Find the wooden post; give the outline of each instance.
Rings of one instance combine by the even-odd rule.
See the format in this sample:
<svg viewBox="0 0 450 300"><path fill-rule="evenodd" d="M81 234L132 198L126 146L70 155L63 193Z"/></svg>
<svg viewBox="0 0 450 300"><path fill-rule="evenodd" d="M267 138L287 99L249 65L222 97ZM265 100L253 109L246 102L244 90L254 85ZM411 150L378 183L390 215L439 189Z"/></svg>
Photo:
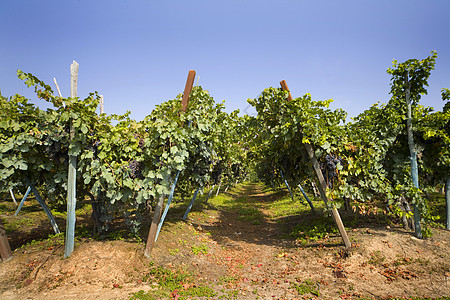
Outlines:
<svg viewBox="0 0 450 300"><path fill-rule="evenodd" d="M290 101L293 99L290 91L285 80L282 80L280 83L282 88L284 91L288 91L289 93L287 100Z"/></svg>
<svg viewBox="0 0 450 300"><path fill-rule="evenodd" d="M58 92L59 97L63 98L62 97L62 95L58 84L56 80L56 78L54 78L54 82ZM64 100L62 103L64 108L65 108L65 105L66 107Z"/></svg>
<svg viewBox="0 0 450 300"><path fill-rule="evenodd" d="M321 170L319 164L312 147L310 143L304 143L305 147L311 163L318 179L319 183L319 191L324 202L326 207L331 210L333 218L337 226L343 240L344 244L346 248L351 248L351 243L349 239L345 228L343 224L338 211L334 205L331 205L331 209L329 206L329 201L326 195L327 184L326 183ZM284 80L280 82L283 89L287 89L287 85Z"/></svg>
<svg viewBox="0 0 450 300"><path fill-rule="evenodd" d="M59 97L62 97L62 95L58 84L56 78L54 78L54 82L57 89L57 91L59 95Z"/></svg>
<svg viewBox="0 0 450 300"><path fill-rule="evenodd" d="M157 203L153 217L147 240L146 247L144 254L146 257L150 258L151 253L155 243L155 238L162 211L162 207L164 202L165 195L161 195Z"/></svg>
<svg viewBox="0 0 450 300"><path fill-rule="evenodd" d="M188 77L186 83L185 89L183 94L182 101L183 112L186 112L187 110L189 99L190 91L191 93L192 89L196 73L194 70L189 70Z"/></svg>
<svg viewBox="0 0 450 300"><path fill-rule="evenodd" d="M314 169L319 182L319 186L318 188L322 198L327 208L331 209L332 215L340 233L346 248L351 248L351 244L344 226L338 211L334 205L329 206L328 199L326 195L326 191L327 185L320 169L320 167L316 157L315 156L313 148L310 144L304 143L305 147L309 157Z"/></svg>
<svg viewBox="0 0 450 300"><path fill-rule="evenodd" d="M311 181L311 184L314 194L315 197L319 196L318 193L316 186L314 182L315 181Z"/></svg>
<svg viewBox="0 0 450 300"><path fill-rule="evenodd" d="M156 242L157 237L162 225L163 221L165 221L161 218L162 212L162 208L164 201L165 196L162 194L157 203L153 217L152 222L147 240L146 248L144 254L146 257L150 258L152 250ZM194 70L190 70L187 79L185 88L182 99L182 108L183 112L187 111L189 100L189 96L192 89L195 77L196 72ZM175 182L173 183L171 195L173 198L173 194L178 177L180 172L178 172L176 176ZM164 216L166 215L169 208L170 203L170 199L165 209Z"/></svg>
<svg viewBox="0 0 450 300"><path fill-rule="evenodd" d="M5 262L9 261L13 256L12 257L12 252L7 238L5 228L0 218L0 253L1 259Z"/></svg>
<svg viewBox="0 0 450 300"><path fill-rule="evenodd" d="M73 155L69 155L68 180L67 208L66 234L65 243L65 258L69 257L73 251L74 247L75 224L76 220L76 216L75 212L76 206L76 173L77 157ZM71 98L77 98L77 85L79 64L74 60L70 67L71 75ZM70 131L70 140L72 141L75 133L73 125L71 122Z"/></svg>

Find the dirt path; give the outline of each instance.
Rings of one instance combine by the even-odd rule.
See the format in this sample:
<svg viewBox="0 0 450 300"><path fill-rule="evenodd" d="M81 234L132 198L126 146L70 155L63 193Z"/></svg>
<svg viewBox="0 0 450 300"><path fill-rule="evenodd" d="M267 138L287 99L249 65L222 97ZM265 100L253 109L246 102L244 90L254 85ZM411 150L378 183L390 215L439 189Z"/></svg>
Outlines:
<svg viewBox="0 0 450 300"><path fill-rule="evenodd" d="M339 236L330 235L320 240L307 242L284 238L292 224L310 221L311 215L299 215L291 217L288 222L281 223L279 219L273 217L265 204L275 201L283 195L275 192L264 192L262 186L255 184L243 184L205 205L196 204L187 221L180 220L186 206L177 206L171 210L150 260L142 256L144 245L120 240L112 241L96 241L88 239L79 242L72 256L68 259L62 259L63 247L38 243L25 249L16 250L12 261L0 265L0 299L129 299L133 293L138 293L136 299L235 299L380 299L392 297L427 297L434 298L450 296L450 250L450 232L435 229L435 235L427 240L417 240L409 233L397 228L365 227L364 223L348 232L355 247L346 255Z"/></svg>

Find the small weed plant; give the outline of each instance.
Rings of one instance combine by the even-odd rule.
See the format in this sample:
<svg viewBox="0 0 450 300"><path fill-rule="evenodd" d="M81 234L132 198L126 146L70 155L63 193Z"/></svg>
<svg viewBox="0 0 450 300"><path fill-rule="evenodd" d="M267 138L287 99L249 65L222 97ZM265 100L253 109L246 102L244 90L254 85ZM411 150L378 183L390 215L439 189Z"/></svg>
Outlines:
<svg viewBox="0 0 450 300"><path fill-rule="evenodd" d="M320 295L320 293L317 285L313 282L309 280L306 280L298 284L296 283L291 283L291 288L295 289L298 293L300 295L310 294L319 297ZM298 278L297 281L300 281Z"/></svg>
<svg viewBox="0 0 450 300"><path fill-rule="evenodd" d="M158 285L158 290L154 291L145 292L141 290L135 293L131 296L130 300L141 300L166 299L176 297L179 299L191 299L194 297L200 297L213 298L216 294L210 286L192 284L193 275L183 270L177 270L173 271L160 266L154 266L154 262L150 264L150 271L143 277L143 281L154 280ZM176 290L176 295L173 294Z"/></svg>
<svg viewBox="0 0 450 300"><path fill-rule="evenodd" d="M371 257L368 263L374 265L380 265L384 262L386 258L382 255L380 251L376 250L378 251L371 252L370 255Z"/></svg>
<svg viewBox="0 0 450 300"><path fill-rule="evenodd" d="M192 252L196 255L203 254L207 254L208 252L208 248L206 244L203 243L199 246L192 246L191 248Z"/></svg>

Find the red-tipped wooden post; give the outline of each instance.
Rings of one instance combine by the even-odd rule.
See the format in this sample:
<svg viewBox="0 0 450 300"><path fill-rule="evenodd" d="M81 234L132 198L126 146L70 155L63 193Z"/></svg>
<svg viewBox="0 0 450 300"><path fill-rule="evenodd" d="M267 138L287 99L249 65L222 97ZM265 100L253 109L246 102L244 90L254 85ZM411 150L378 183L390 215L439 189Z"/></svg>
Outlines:
<svg viewBox="0 0 450 300"><path fill-rule="evenodd" d="M146 248L143 254L147 257L150 258L153 249L155 245L158 232L158 225L161 229L162 224L161 221L163 221L170 205L171 198L173 195L173 191L172 191L165 209L164 214L162 214L163 210L162 209L164 202L165 195L161 195L156 205L146 244ZM195 77L196 73L194 70L189 70L188 76L184 92L182 99L182 107L183 113L187 111L189 100L189 96L192 90ZM176 183L176 179L172 187L174 190ZM178 179L179 172L177 176Z"/></svg>
<svg viewBox="0 0 450 300"><path fill-rule="evenodd" d="M319 191L324 202L326 207L330 208L328 204L330 202L326 195L327 184L326 183L322 173L317 159L314 151L310 143L305 143L304 145L314 169L319 182ZM331 210L333 218L337 226L343 240L344 244L346 248L351 248L351 243L348 236L338 211L335 206L332 205ZM282 89L289 92L289 96L287 100L290 101L292 100L292 97L285 80L280 82Z"/></svg>
<svg viewBox="0 0 450 300"><path fill-rule="evenodd" d="M182 102L183 112L186 112L187 110L189 100L189 96L192 90L194 81L195 79L196 72L193 70L189 70L188 77L187 79L185 88L184 93L182 98Z"/></svg>
<svg viewBox="0 0 450 300"><path fill-rule="evenodd" d="M288 91L289 92L289 96L288 96L287 100L290 101L293 99L290 91L285 80L282 80L280 83L282 88L284 91Z"/></svg>

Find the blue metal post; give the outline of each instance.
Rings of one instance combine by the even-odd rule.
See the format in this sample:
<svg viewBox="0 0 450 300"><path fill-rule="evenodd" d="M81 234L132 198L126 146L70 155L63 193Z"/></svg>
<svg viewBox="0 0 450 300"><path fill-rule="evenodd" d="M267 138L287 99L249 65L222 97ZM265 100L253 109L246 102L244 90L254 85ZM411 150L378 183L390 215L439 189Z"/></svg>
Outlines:
<svg viewBox="0 0 450 300"><path fill-rule="evenodd" d="M289 192L292 200L294 201L294 198L291 190L289 185L287 181L284 177L282 170L280 170L281 175L284 181L286 186L287 186Z"/></svg>
<svg viewBox="0 0 450 300"><path fill-rule="evenodd" d="M207 203L212 193L214 188L215 188L215 187L214 183L213 185L209 192L208 193L206 200L203 202Z"/></svg>
<svg viewBox="0 0 450 300"><path fill-rule="evenodd" d="M184 215L182 219L185 220L186 220L189 213L197 196L199 191L201 188L200 186L195 192L193 197Z"/></svg>
<svg viewBox="0 0 450 300"><path fill-rule="evenodd" d="M12 189L9 190L9 191L14 203L15 203L16 207L18 205L16 200L15 197L14 193Z"/></svg>
<svg viewBox="0 0 450 300"><path fill-rule="evenodd" d="M158 225L157 232L155 238L155 242L157 241L159 234L160 231L163 224L168 211L171 203L176 185L178 179L180 174L180 171L178 171L174 181L171 188L171 192L169 196L168 201L166 205L165 209Z"/></svg>
<svg viewBox="0 0 450 300"><path fill-rule="evenodd" d="M298 186L303 195L308 203L313 213L315 213L315 210L313 204L305 192L300 183L299 182Z"/></svg>
<svg viewBox="0 0 450 300"><path fill-rule="evenodd" d="M220 191L222 181L220 180L218 188L215 196L217 197Z"/></svg>
<svg viewBox="0 0 450 300"><path fill-rule="evenodd" d="M15 216L17 216L19 213L24 204L25 201L31 190L31 189L32 188L28 187L25 194L20 203L19 206L16 211L14 215Z"/></svg>
<svg viewBox="0 0 450 300"><path fill-rule="evenodd" d="M411 173L413 184L419 190L418 172L417 153L415 147L413 135L412 121L412 117L410 95L410 90L411 86L408 80L408 73L404 77L407 86L405 90L405 95L407 107L407 130L408 144L410 153ZM422 238L421 224L420 223L421 217L419 209L416 202L416 204L413 204L413 213L415 232L415 236L420 239Z"/></svg>
<svg viewBox="0 0 450 300"><path fill-rule="evenodd" d="M73 251L74 247L75 230L76 216L76 171L77 157L70 155L69 158L68 183L68 188L67 211L66 227L65 248L65 258L69 257Z"/></svg>
<svg viewBox="0 0 450 300"><path fill-rule="evenodd" d="M27 183L31 189L35 196L38 202L44 210L48 217L54 230L55 234L59 234L61 232L60 231L56 222L56 221L53 216L50 209L48 207L45 202L41 197L39 193L33 184L28 180L27 179Z"/></svg>

